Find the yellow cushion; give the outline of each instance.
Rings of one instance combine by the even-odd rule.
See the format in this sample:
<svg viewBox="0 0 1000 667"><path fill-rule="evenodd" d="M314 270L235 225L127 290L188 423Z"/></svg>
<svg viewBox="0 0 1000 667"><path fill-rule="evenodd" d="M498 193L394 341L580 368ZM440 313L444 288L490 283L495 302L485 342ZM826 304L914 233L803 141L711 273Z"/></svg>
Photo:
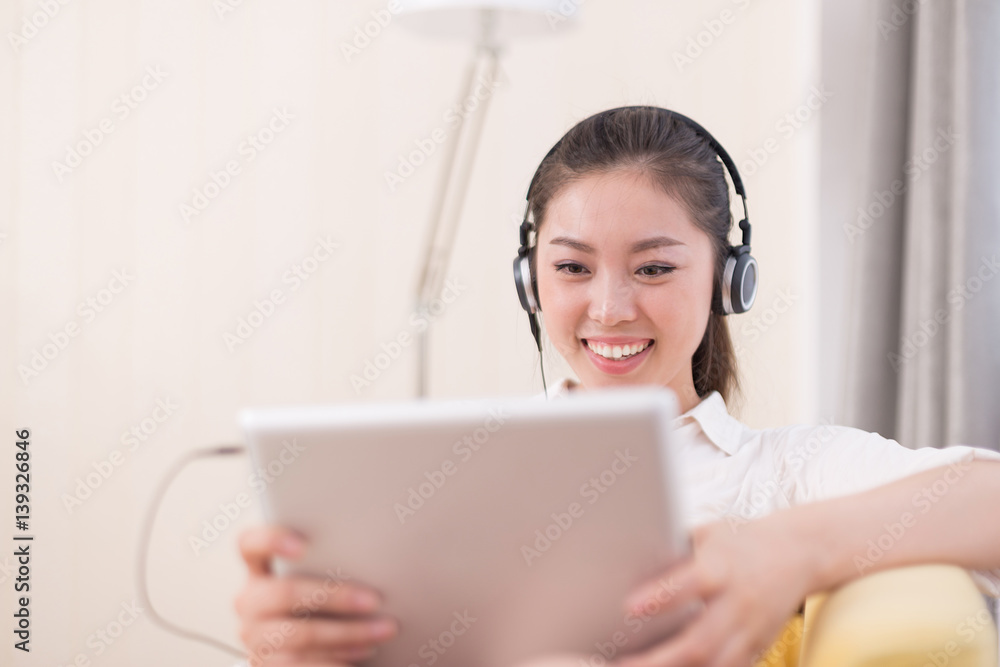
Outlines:
<svg viewBox="0 0 1000 667"><path fill-rule="evenodd" d="M803 634L804 618L802 614L797 614L787 622L782 631L764 654L754 663L754 667L798 667Z"/></svg>
<svg viewBox="0 0 1000 667"><path fill-rule="evenodd" d="M985 602L968 573L964 569L949 565L920 565L883 571L857 579L832 592L813 595L806 600L801 660L804 667L997 667L997 641L996 628Z"/></svg>

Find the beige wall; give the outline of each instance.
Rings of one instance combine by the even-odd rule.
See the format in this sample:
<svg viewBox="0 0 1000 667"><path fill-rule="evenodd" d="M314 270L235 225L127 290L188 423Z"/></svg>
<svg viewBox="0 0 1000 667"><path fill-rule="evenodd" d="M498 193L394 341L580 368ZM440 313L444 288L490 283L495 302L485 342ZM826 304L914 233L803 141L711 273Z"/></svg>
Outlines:
<svg viewBox="0 0 1000 667"><path fill-rule="evenodd" d="M410 330L411 295L441 156L440 150L392 193L382 175L443 122L458 87L469 45L428 40L392 23L349 63L339 48L382 2L244 0L220 18L209 1L95 0L67 3L16 51L7 34L41 9L37 1L0 3L0 147L0 341L6 365L0 386L3 433L31 428L33 454L33 652L15 665L65 665L82 655L98 666L228 665L227 656L164 633L144 615L98 657L94 639L135 596L133 565L140 522L158 479L183 453L202 445L237 440L236 411L247 405L389 399L413 395L415 360L411 346L369 387L356 394L349 379L388 341ZM756 153L763 165L744 171L763 283L752 315L733 319L748 392L742 418L755 426L819 420L818 325L819 116L806 106L821 86L819 3L788 0L712 1L588 0L574 30L510 44L488 118L449 274L466 287L434 326L431 388L435 396L540 392L537 356L509 274L525 190L537 162L569 125L602 108L640 102L672 107L701 121L743 166ZM231 601L244 576L234 548L238 527L260 519L255 509L196 556L187 539L246 487L247 463L237 459L201 463L187 470L168 495L153 538L152 591L165 616L236 643ZM275 288L286 298L247 341L230 352L223 335ZM241 169L205 210L186 223L178 210L230 160ZM298 290L281 278L327 235L340 246ZM122 463L71 513L62 498L117 449ZM73 322L80 328L37 376L22 382L17 368ZM240 143L267 126L276 107L295 116L251 162ZM153 415L159 399L177 406L134 451L120 437ZM100 129L101 143L60 181L52 164ZM135 93L127 116L117 99L141 85L149 67L166 74ZM700 35L707 47L684 68L673 57ZM4 518L13 515L10 467L0 480ZM109 296L112 300L90 319L77 304ZM10 578L1 582L0 613L8 619ZM714 36L707 28L725 12L733 20ZM552 357L545 370L551 381L566 372ZM132 276L123 288L111 278L122 269ZM797 130L782 120L798 111Z"/></svg>

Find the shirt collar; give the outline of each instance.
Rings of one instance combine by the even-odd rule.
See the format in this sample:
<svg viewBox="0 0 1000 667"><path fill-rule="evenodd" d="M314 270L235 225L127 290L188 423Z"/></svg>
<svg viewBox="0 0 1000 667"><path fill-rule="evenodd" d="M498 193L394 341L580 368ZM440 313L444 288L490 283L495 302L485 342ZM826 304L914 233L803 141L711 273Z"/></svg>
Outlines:
<svg viewBox="0 0 1000 667"><path fill-rule="evenodd" d="M697 404L674 420L674 427L693 422L697 423L707 439L729 455L734 455L740 443L742 424L728 413L724 400L718 391L712 391ZM565 396L580 383L567 377L560 380L549 392L550 399Z"/></svg>
<svg viewBox="0 0 1000 667"><path fill-rule="evenodd" d="M724 400L718 391L712 391L696 405L675 420L675 426L693 421L697 423L707 438L718 447L730 455L734 455L740 443L740 438L742 431L742 424L728 413Z"/></svg>

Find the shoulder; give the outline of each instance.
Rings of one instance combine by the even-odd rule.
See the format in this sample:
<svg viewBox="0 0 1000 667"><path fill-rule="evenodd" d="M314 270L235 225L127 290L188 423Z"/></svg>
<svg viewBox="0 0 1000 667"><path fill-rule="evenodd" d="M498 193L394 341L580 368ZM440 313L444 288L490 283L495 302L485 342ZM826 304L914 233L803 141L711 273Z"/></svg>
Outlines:
<svg viewBox="0 0 1000 667"><path fill-rule="evenodd" d="M827 423L815 426L797 425L765 430L766 445L772 452L776 474L791 488L796 502L807 502L864 491L933 468L966 463L976 459L1000 460L1000 453L962 445L934 448L911 449L890 438L858 428Z"/></svg>

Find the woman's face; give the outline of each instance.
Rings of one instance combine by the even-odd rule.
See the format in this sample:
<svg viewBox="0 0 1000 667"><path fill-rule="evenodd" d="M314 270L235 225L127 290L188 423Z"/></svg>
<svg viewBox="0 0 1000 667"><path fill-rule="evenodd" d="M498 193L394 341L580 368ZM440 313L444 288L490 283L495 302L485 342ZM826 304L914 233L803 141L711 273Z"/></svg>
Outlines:
<svg viewBox="0 0 1000 667"><path fill-rule="evenodd" d="M713 285L714 251L712 240L693 223L684 205L649 182L644 176L630 170L588 176L563 187L549 203L537 240L535 260L540 303L548 336L586 388L653 383L671 387L685 409L699 401L693 385L691 360L705 332L710 311Z"/></svg>

